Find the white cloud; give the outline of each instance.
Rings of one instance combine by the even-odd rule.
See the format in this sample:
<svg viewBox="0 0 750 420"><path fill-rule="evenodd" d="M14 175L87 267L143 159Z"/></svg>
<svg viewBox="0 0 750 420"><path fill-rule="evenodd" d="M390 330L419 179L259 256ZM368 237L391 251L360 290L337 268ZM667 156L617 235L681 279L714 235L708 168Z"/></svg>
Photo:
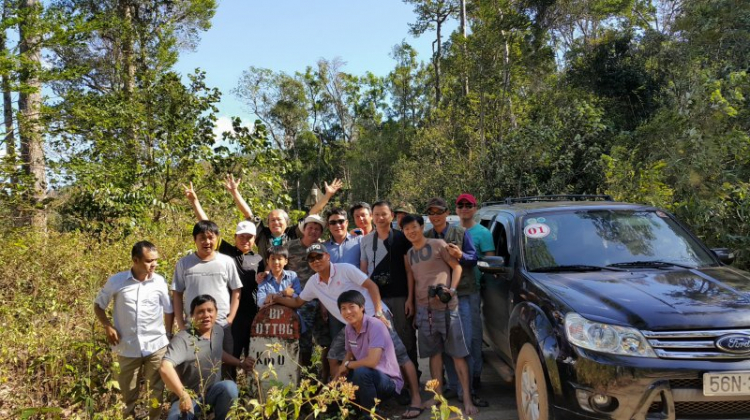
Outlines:
<svg viewBox="0 0 750 420"><path fill-rule="evenodd" d="M215 121L215 125L213 130L214 136L217 141L222 139L222 132L232 131L232 121L230 117L226 116L221 116Z"/></svg>
<svg viewBox="0 0 750 420"><path fill-rule="evenodd" d="M216 141L222 141L222 133L232 131L232 118L228 116L219 116L216 121L214 126L213 133ZM250 128L252 132L253 126L252 124L242 122L241 126Z"/></svg>

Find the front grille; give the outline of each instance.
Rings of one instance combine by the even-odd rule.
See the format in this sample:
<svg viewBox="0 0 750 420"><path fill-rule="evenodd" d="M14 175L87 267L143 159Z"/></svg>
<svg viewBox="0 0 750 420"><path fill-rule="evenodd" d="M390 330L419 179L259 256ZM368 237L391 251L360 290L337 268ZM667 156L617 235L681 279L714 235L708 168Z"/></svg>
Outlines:
<svg viewBox="0 0 750 420"><path fill-rule="evenodd" d="M750 401L713 401L709 402L675 402L675 412L677 418L693 416L745 416L750 415ZM650 405L650 412L660 412L662 407L661 402L656 402ZM718 418L716 417L707 417L710 418Z"/></svg>
<svg viewBox="0 0 750 420"><path fill-rule="evenodd" d="M703 383L702 379L697 378L695 379L670 379L669 382L671 389L681 388L698 389L703 390Z"/></svg>
<svg viewBox="0 0 750 420"><path fill-rule="evenodd" d="M738 329L733 330L678 331L657 332L649 331L641 331L646 338L658 357L666 359L730 359L737 360L750 359L750 352L739 354L724 352L716 346L715 341L722 336L729 334L743 334L750 335L750 329Z"/></svg>

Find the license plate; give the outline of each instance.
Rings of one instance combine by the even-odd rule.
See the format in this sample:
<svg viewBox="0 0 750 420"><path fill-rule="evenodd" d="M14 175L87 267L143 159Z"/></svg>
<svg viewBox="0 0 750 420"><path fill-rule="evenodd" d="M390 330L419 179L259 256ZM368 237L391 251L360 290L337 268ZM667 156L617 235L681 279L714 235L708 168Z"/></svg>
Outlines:
<svg viewBox="0 0 750 420"><path fill-rule="evenodd" d="M739 372L709 372L703 374L703 394L706 396L725 396L750 395L750 371L743 371Z"/></svg>

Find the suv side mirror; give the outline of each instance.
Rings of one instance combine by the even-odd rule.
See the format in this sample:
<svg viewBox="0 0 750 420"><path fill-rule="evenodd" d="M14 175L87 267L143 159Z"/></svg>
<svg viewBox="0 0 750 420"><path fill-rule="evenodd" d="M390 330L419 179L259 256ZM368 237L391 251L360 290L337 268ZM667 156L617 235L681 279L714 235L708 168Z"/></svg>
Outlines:
<svg viewBox="0 0 750 420"><path fill-rule="evenodd" d="M494 274L503 273L507 272L507 268L505 265L505 258L501 256L484 256L486 257L481 257L477 263L477 266L481 272L490 274Z"/></svg>
<svg viewBox="0 0 750 420"><path fill-rule="evenodd" d="M735 259L735 253L728 248L712 248L711 250L723 264L729 265L733 263Z"/></svg>

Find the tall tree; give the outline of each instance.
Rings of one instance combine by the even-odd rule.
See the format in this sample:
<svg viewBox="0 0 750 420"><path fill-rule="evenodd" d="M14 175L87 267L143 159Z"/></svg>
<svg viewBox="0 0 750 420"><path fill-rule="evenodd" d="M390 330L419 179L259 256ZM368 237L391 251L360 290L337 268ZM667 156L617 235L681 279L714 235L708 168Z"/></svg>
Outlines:
<svg viewBox="0 0 750 420"><path fill-rule="evenodd" d="M88 203L99 209L111 205L113 214L131 211L117 203L128 201L166 205L180 193L175 186L195 172L200 164L200 158L187 165L178 153L195 157L194 150L203 150L207 160L215 154L210 149L214 140L212 132L219 92L205 85L203 75L199 72L192 76L188 86L183 85L178 75L171 71L180 51L194 47L199 32L208 28L216 7L215 0L192 0L176 2L169 0L54 0L50 6L63 15L74 16L88 24L76 45L52 48L51 65L58 71L75 71L74 75L52 84L53 91L62 99L53 106L55 112L53 144L61 157L57 163L63 177L61 187L73 184L80 187L73 196L82 209ZM133 204L133 211L151 215L156 220L162 216L157 207L140 206ZM111 199L98 202L94 200L108 195Z"/></svg>
<svg viewBox="0 0 750 420"><path fill-rule="evenodd" d="M28 192L29 214L28 223L37 230L46 230L47 216L44 206L47 193L46 168L43 135L40 119L42 104L41 82L39 78L39 74L41 67L41 35L39 21L42 8L38 0L20 0L19 39L19 49L22 66L19 75L19 81L23 87L19 94L18 106L19 110L19 129L21 144L21 154L22 166L29 183Z"/></svg>
<svg viewBox="0 0 750 420"><path fill-rule="evenodd" d="M441 62L443 55L443 26L449 17L455 16L459 8L455 0L404 0L405 3L413 4L417 20L414 24L410 24L410 32L415 36L419 36L430 30L435 30L436 34L436 38L433 42L433 54L432 61L434 72L434 85L435 101L438 105L441 100Z"/></svg>
<svg viewBox="0 0 750 420"><path fill-rule="evenodd" d="M395 62L395 67L389 74L387 78L389 92L391 100L388 116L397 121L401 127L399 135L403 144L406 145L414 131L427 116L432 105L429 89L429 69L417 61L417 51L405 41L394 46L391 55Z"/></svg>
<svg viewBox="0 0 750 420"><path fill-rule="evenodd" d="M5 132L4 139L6 150L6 160L13 166L15 165L16 153L16 144L14 122L14 110L12 100L11 83L9 71L3 71L0 77L0 89L2 89L3 99L3 116ZM4 55L9 56L7 30L5 23L9 19L11 12L11 4L10 0L3 0L2 7L2 15L1 19L3 23L0 29L0 50ZM11 182L15 184L16 180L12 178Z"/></svg>

